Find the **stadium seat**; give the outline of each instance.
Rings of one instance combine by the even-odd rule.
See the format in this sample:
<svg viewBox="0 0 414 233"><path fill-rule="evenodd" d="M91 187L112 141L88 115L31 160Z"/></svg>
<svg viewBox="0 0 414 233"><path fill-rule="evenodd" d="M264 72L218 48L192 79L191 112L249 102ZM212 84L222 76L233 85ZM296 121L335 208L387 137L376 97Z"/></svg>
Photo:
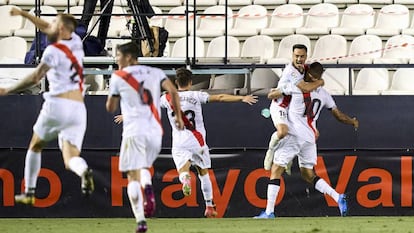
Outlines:
<svg viewBox="0 0 414 233"><path fill-rule="evenodd" d="M312 5L319 4L323 2L322 0L288 0L288 3L291 4L297 4L308 5Z"/></svg>
<svg viewBox="0 0 414 233"><path fill-rule="evenodd" d="M258 95L267 95L269 92L271 88L276 88L279 80L279 77L269 68L258 68L253 71L251 75L250 82L251 94ZM243 92L241 93L238 94L248 94ZM247 89L246 85L245 84L245 89Z"/></svg>
<svg viewBox="0 0 414 233"><path fill-rule="evenodd" d="M216 0L196 0L197 7L198 6L212 6L217 5L218 1ZM194 0L188 0L188 4L192 6L194 5ZM184 4L186 4L186 1L184 1Z"/></svg>
<svg viewBox="0 0 414 233"><path fill-rule="evenodd" d="M377 7L385 5L393 4L393 0L359 0L359 3L364 4L368 4L377 8Z"/></svg>
<svg viewBox="0 0 414 233"><path fill-rule="evenodd" d="M348 64L346 63L353 64L351 63L358 64L372 64L374 58L380 58L382 54L382 42L381 38L375 35L363 35L356 37L352 40L347 57L339 59L338 63L343 64Z"/></svg>
<svg viewBox="0 0 414 233"><path fill-rule="evenodd" d="M414 68L398 68L393 75L390 89L389 90L385 90L381 93L384 95L414 95Z"/></svg>
<svg viewBox="0 0 414 233"><path fill-rule="evenodd" d="M161 8L166 7L164 6L170 7L174 7L181 6L183 4L183 0L149 0L149 3L153 6L157 6Z"/></svg>
<svg viewBox="0 0 414 233"><path fill-rule="evenodd" d="M402 34L407 35L413 35L414 37L414 18L413 16L409 27L410 28L406 28L402 29ZM412 4L414 4L414 1L412 1Z"/></svg>
<svg viewBox="0 0 414 233"><path fill-rule="evenodd" d="M347 68L327 68L323 74L322 77L324 81L324 85L323 87L332 95L348 95L349 93L349 69ZM353 86L354 82L354 73L355 72L351 71L351 87Z"/></svg>
<svg viewBox="0 0 414 233"><path fill-rule="evenodd" d="M253 0L253 4L258 5L268 6L269 4L269 7L283 5L288 3L288 0ZM268 8L267 6L266 8Z"/></svg>
<svg viewBox="0 0 414 233"><path fill-rule="evenodd" d="M245 6L250 5L252 4L252 0L227 0L227 1L228 6ZM219 0L218 3L220 5L225 5L225 2L226 0Z"/></svg>
<svg viewBox="0 0 414 233"><path fill-rule="evenodd" d="M333 4L327 3L321 3L312 6L309 10L308 13L305 24L304 26L296 29L296 34L313 35L325 35L330 33L330 29L338 26L339 22L339 11L337 6Z"/></svg>
<svg viewBox="0 0 414 233"><path fill-rule="evenodd" d="M85 76L84 77L84 84L87 89L87 91L103 91L105 88L105 81L103 75L87 75Z"/></svg>
<svg viewBox="0 0 414 233"><path fill-rule="evenodd" d="M409 27L409 9L404 5L396 4L386 5L386 6L382 7L377 16L376 24L375 24L374 28L367 29L366 34L372 34L387 37L396 35L400 34L402 30Z"/></svg>
<svg viewBox="0 0 414 233"><path fill-rule="evenodd" d="M255 35L257 36L253 36L246 39L242 47L241 53L241 57L260 57L260 63L265 63L269 58L273 57L274 49L274 42L272 38L268 36L264 35Z"/></svg>
<svg viewBox="0 0 414 233"><path fill-rule="evenodd" d="M231 36L221 36L215 38L211 40L208 46L206 54L206 57L224 57L225 53L225 41L227 37L227 57L231 58L232 57L239 57L240 53L240 44L239 40L235 37Z"/></svg>
<svg viewBox="0 0 414 233"><path fill-rule="evenodd" d="M225 27L225 16L200 16L200 24L196 32L196 35L204 38L207 37L216 37L224 35ZM225 14L225 10L226 10L225 6L219 5L215 5L217 6L212 6L205 9L203 13L206 14ZM227 30L231 30L233 23L233 12L231 8L227 6Z"/></svg>
<svg viewBox="0 0 414 233"><path fill-rule="evenodd" d="M284 37L281 41L280 41L277 52L276 56L272 58L268 59L267 63L270 64L288 64L292 59L292 51L293 45L298 44L304 44L307 48L307 53L311 55L311 42L310 38L304 35L295 34Z"/></svg>
<svg viewBox="0 0 414 233"><path fill-rule="evenodd" d="M358 2L358 0L325 0L322 2L326 3L330 3L338 5L339 4L357 4Z"/></svg>
<svg viewBox="0 0 414 233"><path fill-rule="evenodd" d="M186 57L186 37L183 37L174 42L170 57ZM196 37L196 45L195 47L196 57L204 57L205 52L203 51L205 50L204 45L204 41L200 37ZM190 57L194 57L194 37L189 35L188 40L188 46L189 50L188 55Z"/></svg>
<svg viewBox="0 0 414 233"><path fill-rule="evenodd" d="M0 39L0 59L1 57L4 61L4 58L9 59L18 59L15 61L21 61L21 63L24 63L24 59L27 51L27 43L25 39L21 37L11 36Z"/></svg>
<svg viewBox="0 0 414 233"><path fill-rule="evenodd" d="M110 21L107 37L119 37L122 30L124 33L127 28L126 26L128 22L128 20L126 16L120 16L112 15ZM113 6L112 13L113 14L127 14L127 9L120 6ZM123 35L126 36L131 34L126 34L128 35Z"/></svg>
<svg viewBox="0 0 414 233"><path fill-rule="evenodd" d="M260 34L265 35L274 36L278 36L282 35L283 36L290 35L295 33L295 29L303 26L304 18L303 13L303 9L299 5L293 4L285 4L276 7L273 12L270 21L269 27L261 29Z"/></svg>
<svg viewBox="0 0 414 233"><path fill-rule="evenodd" d="M164 25L164 21L165 21L163 16L159 15L160 16L154 15L153 17L149 18L149 25L154 26L163 27ZM163 13L160 7L152 6L152 10L153 9L155 14L161 14Z"/></svg>
<svg viewBox="0 0 414 233"><path fill-rule="evenodd" d="M357 75L353 91L353 95L379 95L383 91L389 89L389 76L387 68L362 68Z"/></svg>
<svg viewBox="0 0 414 233"><path fill-rule="evenodd" d="M35 27L33 23L30 20L24 19L24 23L22 28L20 29L15 30L14 36L18 36L28 38L33 38L35 35ZM57 14L57 10L54 7L50 6L40 6L41 14ZM51 22L57 17L55 16L45 16L41 15L40 17L45 20L49 22ZM34 16L34 12L35 8L30 8L32 9L28 12Z"/></svg>
<svg viewBox="0 0 414 233"><path fill-rule="evenodd" d="M394 63L399 64L404 64L408 63L410 59L414 58L414 37L409 35L397 35L388 39L385 44L383 52L381 58L374 59L373 64L392 64Z"/></svg>
<svg viewBox="0 0 414 233"><path fill-rule="evenodd" d="M208 92L212 94L224 93L227 94L237 94L236 92L242 88L244 87L246 77L244 76L246 75L229 74L225 74L227 75L223 75L213 76L210 81L210 86L208 90L205 90Z"/></svg>
<svg viewBox="0 0 414 233"><path fill-rule="evenodd" d="M178 37L182 37L186 35L186 17L184 16L174 16L173 14L184 14L186 10L186 6L179 6L171 9L168 13L168 14L172 14L166 18L164 27L169 33L169 38L173 37L177 38ZM188 33L192 33L193 29L193 13L189 13L189 26L187 34ZM193 8L189 6L189 10L192 12Z"/></svg>
<svg viewBox="0 0 414 233"><path fill-rule="evenodd" d="M335 28L331 28L331 34L336 34L346 36L346 35L355 36L361 35L365 34L366 30L373 27L375 22L375 12L373 8L369 5L363 4L355 4L347 7L344 11L341 20L340 26Z"/></svg>
<svg viewBox="0 0 414 233"><path fill-rule="evenodd" d="M339 35L326 35L320 37L315 43L312 56L307 60L312 61L317 61L321 63L328 64L337 63L337 60L346 56L347 54L347 41L343 36Z"/></svg>
<svg viewBox="0 0 414 233"><path fill-rule="evenodd" d="M260 29L267 27L268 20L267 15L267 10L264 6L258 5L248 5L243 7L238 11L233 28L228 31L228 35L237 36L242 36L246 37L256 35L259 33Z"/></svg>
<svg viewBox="0 0 414 233"><path fill-rule="evenodd" d="M0 24L0 36L3 37L12 36L14 33L14 31L21 28L23 24L23 17L21 16L11 16L10 13L11 8L15 7L19 8L19 7L12 5L2 5L4 6L0 6L0 16L4 21L4 23Z"/></svg>

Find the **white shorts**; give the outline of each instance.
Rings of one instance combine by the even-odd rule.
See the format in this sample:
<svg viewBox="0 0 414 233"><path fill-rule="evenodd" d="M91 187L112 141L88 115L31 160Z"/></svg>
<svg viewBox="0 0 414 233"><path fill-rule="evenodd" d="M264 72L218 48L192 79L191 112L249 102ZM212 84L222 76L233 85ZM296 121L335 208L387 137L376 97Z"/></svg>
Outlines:
<svg viewBox="0 0 414 233"><path fill-rule="evenodd" d="M279 124L283 124L288 125L287 113L287 109L279 106L277 102L273 101L272 102L270 106L270 110L271 118L275 126Z"/></svg>
<svg viewBox="0 0 414 233"><path fill-rule="evenodd" d="M79 152L82 149L82 145L86 128L87 113L86 108L83 102L75 101L63 98L53 97L55 98L47 98L43 104L37 120L33 127L34 133L40 137L44 141L50 141L58 137L59 145L60 149L62 149L62 143L64 139L78 148Z"/></svg>
<svg viewBox="0 0 414 233"><path fill-rule="evenodd" d="M161 149L162 139L161 135L156 136L152 135L138 135L140 136L123 137L121 143L119 163L119 171L124 172L141 169L142 168L147 168L151 167L153 163L158 156Z"/></svg>
<svg viewBox="0 0 414 233"><path fill-rule="evenodd" d="M287 164L294 159L295 156L298 156L298 162L300 167L311 169L316 165L317 159L317 150L316 143L306 141L299 139L296 136L288 135L280 141L275 151L273 163L286 168Z"/></svg>
<svg viewBox="0 0 414 233"><path fill-rule="evenodd" d="M195 165L203 169L206 169L211 168L211 160L208 146L205 145L205 146L194 149L182 149L184 148L176 149L172 148L172 155L175 165L177 169L178 170L184 166L187 162L188 161L190 161L192 165Z"/></svg>

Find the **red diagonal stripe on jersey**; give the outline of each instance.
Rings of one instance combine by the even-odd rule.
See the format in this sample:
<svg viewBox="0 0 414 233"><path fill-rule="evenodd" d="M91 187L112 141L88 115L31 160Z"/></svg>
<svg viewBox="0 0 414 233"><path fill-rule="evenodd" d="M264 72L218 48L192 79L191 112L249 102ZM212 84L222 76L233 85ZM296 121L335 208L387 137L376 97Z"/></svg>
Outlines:
<svg viewBox="0 0 414 233"><path fill-rule="evenodd" d="M312 106L312 101L310 93L303 93L303 95L305 106L305 113L307 120L308 125L312 130L314 134L316 141L316 131L312 124L314 118ZM310 101L305 101L308 100Z"/></svg>

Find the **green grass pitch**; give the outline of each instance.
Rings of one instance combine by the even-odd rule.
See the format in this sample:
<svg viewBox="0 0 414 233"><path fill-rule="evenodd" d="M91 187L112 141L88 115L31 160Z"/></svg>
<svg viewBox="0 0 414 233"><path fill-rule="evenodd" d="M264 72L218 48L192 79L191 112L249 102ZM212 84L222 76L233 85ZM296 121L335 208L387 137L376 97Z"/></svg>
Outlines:
<svg viewBox="0 0 414 233"><path fill-rule="evenodd" d="M414 233L414 217L375 217L371 216L369 217L279 217L273 220L259 220L248 218L223 218L219 219L187 218L156 218L148 220L149 233L251 233L290 232L294 233L345 232L378 233L382 232L387 233ZM133 218L2 218L0 221L0 232L9 233L93 233L131 233L135 232L135 224Z"/></svg>

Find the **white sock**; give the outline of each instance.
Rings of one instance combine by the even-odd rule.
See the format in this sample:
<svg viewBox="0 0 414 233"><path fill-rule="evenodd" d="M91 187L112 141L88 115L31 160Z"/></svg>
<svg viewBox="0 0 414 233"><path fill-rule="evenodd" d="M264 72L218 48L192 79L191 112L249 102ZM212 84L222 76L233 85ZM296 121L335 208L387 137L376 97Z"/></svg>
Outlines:
<svg viewBox="0 0 414 233"><path fill-rule="evenodd" d="M182 183L184 183L184 179L187 175L190 176L189 172L181 172L179 175L179 181Z"/></svg>
<svg viewBox="0 0 414 233"><path fill-rule="evenodd" d="M25 193L29 193L29 188L32 193L34 189L35 189L38 175L40 171L41 167L41 153L34 152L30 150L28 150L26 155L25 162L24 174L25 184Z"/></svg>
<svg viewBox="0 0 414 233"><path fill-rule="evenodd" d="M132 181L128 183L127 190L128 195L133 213L137 222L145 220L143 205L143 198L141 189L140 182L136 181Z"/></svg>
<svg viewBox="0 0 414 233"><path fill-rule="evenodd" d="M279 140L279 138L277 134L277 131L275 131L272 135L270 141L269 140L269 144L268 148L270 149L274 149L274 148L277 144Z"/></svg>
<svg viewBox="0 0 414 233"><path fill-rule="evenodd" d="M140 182L143 188L145 188L146 185L152 185L151 175L150 171L146 168L142 168L141 170L140 168Z"/></svg>
<svg viewBox="0 0 414 233"><path fill-rule="evenodd" d="M69 169L75 173L80 177L83 175L86 170L87 170L88 166L86 162L82 157L77 156L71 158L68 163Z"/></svg>
<svg viewBox="0 0 414 233"><path fill-rule="evenodd" d="M200 180L201 188L205 202L206 202L206 206L213 206L212 199L213 201L213 195L212 184L209 175L209 173L208 173L203 176L198 176Z"/></svg>
<svg viewBox="0 0 414 233"><path fill-rule="evenodd" d="M275 204L278 194L278 193L280 189L280 185L268 184L267 193L267 200L266 211L265 211L268 215L272 213L274 213Z"/></svg>
<svg viewBox="0 0 414 233"><path fill-rule="evenodd" d="M337 202L338 202L339 196L339 194L328 184L324 180L320 178L316 183L315 185L315 189L324 194L328 194L330 196Z"/></svg>

